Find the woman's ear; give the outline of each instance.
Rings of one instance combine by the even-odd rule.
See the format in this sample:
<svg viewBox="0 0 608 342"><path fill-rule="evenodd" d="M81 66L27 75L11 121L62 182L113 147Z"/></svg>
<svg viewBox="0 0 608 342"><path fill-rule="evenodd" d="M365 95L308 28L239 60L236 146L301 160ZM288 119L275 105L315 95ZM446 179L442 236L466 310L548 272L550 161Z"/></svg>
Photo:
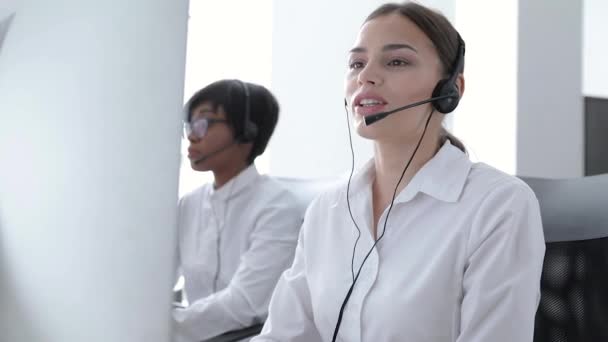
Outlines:
<svg viewBox="0 0 608 342"><path fill-rule="evenodd" d="M457 78L455 84L456 82L456 86L458 89L459 93L459 97L462 98L465 88L465 80L463 75L461 72Z"/></svg>

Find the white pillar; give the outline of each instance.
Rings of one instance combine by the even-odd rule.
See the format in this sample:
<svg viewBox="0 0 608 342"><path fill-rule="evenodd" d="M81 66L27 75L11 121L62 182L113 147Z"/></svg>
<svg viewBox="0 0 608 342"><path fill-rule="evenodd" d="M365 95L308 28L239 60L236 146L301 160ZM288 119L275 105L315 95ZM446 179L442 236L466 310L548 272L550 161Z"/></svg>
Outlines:
<svg viewBox="0 0 608 342"><path fill-rule="evenodd" d="M608 62L608 44L606 44L606 35L608 32L608 22L605 17L608 12L608 1L602 0L583 0L583 25L584 29L583 36L583 71L583 93L588 96L608 98Z"/></svg>
<svg viewBox="0 0 608 342"><path fill-rule="evenodd" d="M569 1L529 0L497 2L480 2L472 0L457 0L456 21L467 43L465 77L467 81L465 95L455 119L455 133L465 141L473 158L483 161L511 174L554 178L583 176L583 111L581 85L582 65L581 59L582 39L582 3Z"/></svg>
<svg viewBox="0 0 608 342"><path fill-rule="evenodd" d="M179 158L180 110L182 106L187 14L187 0L134 0L130 1L31 0L20 3L0 56L0 304L0 341L22 342L136 342L168 342L170 334L170 309Z"/></svg>
<svg viewBox="0 0 608 342"><path fill-rule="evenodd" d="M519 175L556 178L567 177L581 177L584 172L584 123L582 89L582 17L583 1L551 0L519 0L518 101L517 130L517 171Z"/></svg>

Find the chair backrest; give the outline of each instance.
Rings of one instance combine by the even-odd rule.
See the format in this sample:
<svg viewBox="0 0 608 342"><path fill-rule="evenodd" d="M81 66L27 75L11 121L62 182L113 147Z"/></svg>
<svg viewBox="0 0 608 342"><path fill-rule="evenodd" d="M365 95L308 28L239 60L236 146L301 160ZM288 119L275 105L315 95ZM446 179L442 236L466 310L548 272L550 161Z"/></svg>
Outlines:
<svg viewBox="0 0 608 342"><path fill-rule="evenodd" d="M276 180L292 192L296 196L301 214L303 219L306 210L311 201L315 198L322 192L337 184L341 180L338 178L304 179L300 178L278 177L273 178Z"/></svg>
<svg viewBox="0 0 608 342"><path fill-rule="evenodd" d="M541 299L536 317L534 342L557 342L608 341L608 174L576 179L558 180L520 177L534 190L540 205L546 244L546 250L541 281Z"/></svg>

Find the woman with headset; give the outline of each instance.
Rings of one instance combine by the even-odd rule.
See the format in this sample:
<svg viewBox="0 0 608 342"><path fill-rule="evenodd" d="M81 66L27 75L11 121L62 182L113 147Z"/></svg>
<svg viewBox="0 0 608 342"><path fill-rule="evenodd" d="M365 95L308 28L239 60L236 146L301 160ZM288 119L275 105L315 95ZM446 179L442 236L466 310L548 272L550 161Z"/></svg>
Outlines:
<svg viewBox="0 0 608 342"><path fill-rule="evenodd" d="M186 106L185 132L189 141L188 156L192 168L197 171L212 171L214 183L203 185L180 199L178 230L178 266L185 280L185 293L190 304L187 308L176 308L173 313L175 323L176 341L201 341L228 331L240 329L264 320L272 292L279 276L291 264L301 222L301 216L295 197L275 181L258 173L253 161L264 152L278 120L279 106L274 96L262 86L235 80L222 80L211 84L194 94Z"/></svg>
<svg viewBox="0 0 608 342"><path fill-rule="evenodd" d="M358 134L374 142L374 157L345 184L322 194L308 208L292 267L283 274L277 285L270 304L269 317L260 336L253 341L334 341L497 342L532 342L535 314L540 296L540 278L545 247L538 203L531 189L518 179L484 164L470 161L461 142L441 127L444 115L454 110L464 91L464 41L444 16L419 4L408 2L401 4L385 4L371 13L361 28L348 58L345 86L345 106Z"/></svg>

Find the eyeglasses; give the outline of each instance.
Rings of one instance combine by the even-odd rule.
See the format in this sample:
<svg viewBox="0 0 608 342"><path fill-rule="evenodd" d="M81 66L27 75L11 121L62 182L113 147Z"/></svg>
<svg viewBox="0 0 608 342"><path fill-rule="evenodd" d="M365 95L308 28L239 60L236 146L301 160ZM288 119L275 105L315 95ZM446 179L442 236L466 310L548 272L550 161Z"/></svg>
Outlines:
<svg viewBox="0 0 608 342"><path fill-rule="evenodd" d="M213 124L218 123L226 123L228 120L224 119L202 118L198 118L189 122L184 122L184 137L186 138L191 135L201 140L206 134L208 130Z"/></svg>

